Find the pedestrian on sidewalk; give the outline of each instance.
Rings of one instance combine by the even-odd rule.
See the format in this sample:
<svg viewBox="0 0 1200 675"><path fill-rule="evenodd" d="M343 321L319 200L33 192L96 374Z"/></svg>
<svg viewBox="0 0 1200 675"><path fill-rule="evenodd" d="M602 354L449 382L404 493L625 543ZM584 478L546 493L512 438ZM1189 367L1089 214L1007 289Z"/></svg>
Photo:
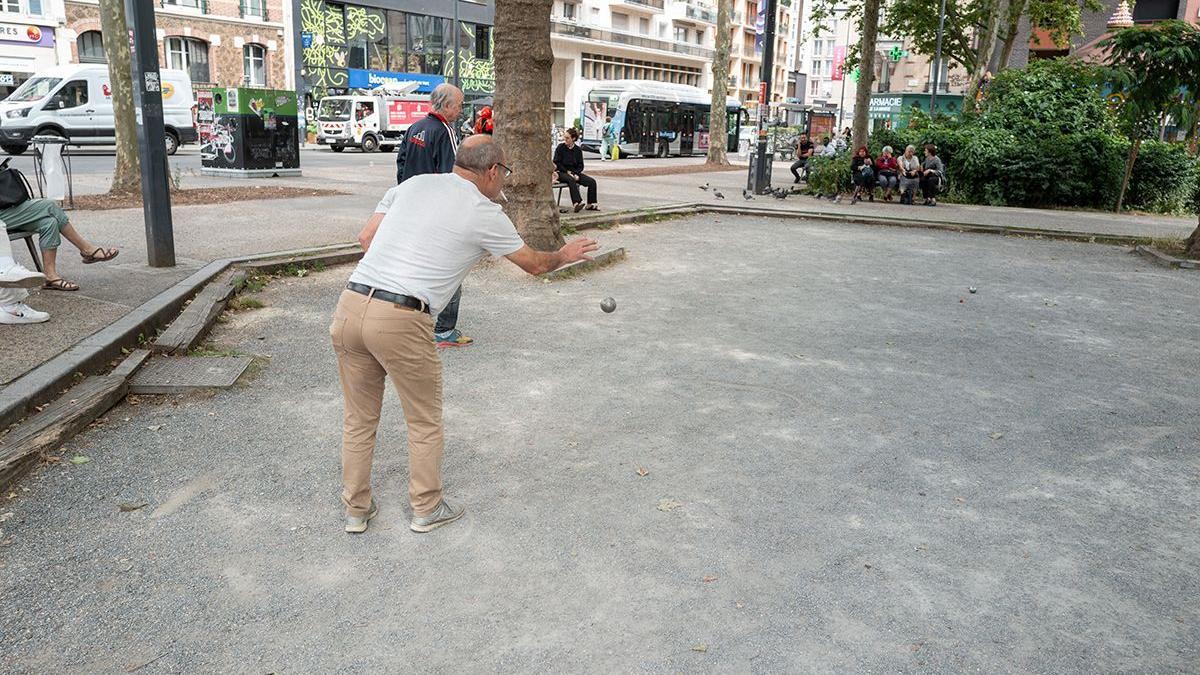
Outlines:
<svg viewBox="0 0 1200 675"><path fill-rule="evenodd" d="M600 149L601 161L611 161L611 147L614 141L612 128L611 117L606 117L605 122L602 128L601 137L601 144Z"/></svg>
<svg viewBox="0 0 1200 675"><path fill-rule="evenodd" d="M551 254L526 246L496 201L510 172L501 149L492 136L476 134L462 143L452 174L418 176L397 186L392 205L374 230L370 227L359 236L367 250L338 301L330 330L344 396L342 459L343 501L346 511L346 532L363 533L379 510L370 485L371 468L386 379L390 377L400 397L408 432L410 479L411 530L425 533L460 518L466 510L443 497L441 464L444 446L442 368L432 337L434 315L446 304L472 268L486 255L504 256L529 274L540 274L581 259L598 247L595 241L577 238Z"/></svg>
<svg viewBox="0 0 1200 675"><path fill-rule="evenodd" d="M27 288L35 288L42 285L46 279L43 274L31 271L16 262L12 255L11 243L6 235L0 247L0 324L12 325L48 322L50 317L48 313L35 310L23 302L28 296Z"/></svg>
<svg viewBox="0 0 1200 675"><path fill-rule="evenodd" d="M432 110L427 116L410 126L399 149L397 159L397 183L401 184L415 176L436 173L448 173L453 171L458 142L453 126L462 113L464 94L459 88L446 82L435 87L430 98ZM438 347L459 347L471 345L474 340L457 329L461 292L460 287L437 317L434 335Z"/></svg>
<svg viewBox="0 0 1200 675"><path fill-rule="evenodd" d="M578 145L579 131L570 127L566 132L563 142L554 150L553 161L559 181L567 185L576 213L585 208L580 189L580 184L587 189L586 209L591 210L598 210L597 199L597 185L595 179L585 174L582 148Z"/></svg>
<svg viewBox="0 0 1200 675"><path fill-rule="evenodd" d="M62 278L57 271L57 251L64 237L79 250L83 264L110 261L119 254L119 249L96 246L86 239L71 223L63 210L53 199L28 199L20 203L0 210L0 218L6 225L7 233L32 232L38 234L38 244L41 251L46 280L43 288L48 290L65 291L77 291L81 287Z"/></svg>

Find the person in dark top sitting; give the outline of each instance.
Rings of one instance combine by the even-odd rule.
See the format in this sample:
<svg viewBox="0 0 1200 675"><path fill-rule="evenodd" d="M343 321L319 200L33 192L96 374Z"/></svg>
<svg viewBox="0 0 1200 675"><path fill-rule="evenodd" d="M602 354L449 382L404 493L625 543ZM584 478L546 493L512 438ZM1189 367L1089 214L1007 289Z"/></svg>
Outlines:
<svg viewBox="0 0 1200 675"><path fill-rule="evenodd" d="M941 188L945 172L944 162L937 155L937 147L933 144L926 144L924 148L925 152L925 158L922 164L922 175L920 180L925 206L937 206L936 198Z"/></svg>
<svg viewBox="0 0 1200 675"><path fill-rule="evenodd" d="M586 209L591 210L598 210L597 201L597 184L593 178L583 173L584 166L582 149L577 144L580 132L574 128L568 128L564 135L564 140L555 150L553 158L558 180L568 185L575 213L585 208L579 189L580 185L584 186L587 190L587 198Z"/></svg>
<svg viewBox="0 0 1200 675"><path fill-rule="evenodd" d="M865 146L860 146L852 159L850 164L852 181L855 187L852 197L852 204L857 203L864 192L873 203L873 190L875 185L874 162Z"/></svg>
<svg viewBox="0 0 1200 675"><path fill-rule="evenodd" d="M806 167L808 160L814 155L814 146L807 133L802 133L797 143L795 153L796 158L790 167L791 173L795 176L794 184L798 184L801 180L801 171L808 172Z"/></svg>

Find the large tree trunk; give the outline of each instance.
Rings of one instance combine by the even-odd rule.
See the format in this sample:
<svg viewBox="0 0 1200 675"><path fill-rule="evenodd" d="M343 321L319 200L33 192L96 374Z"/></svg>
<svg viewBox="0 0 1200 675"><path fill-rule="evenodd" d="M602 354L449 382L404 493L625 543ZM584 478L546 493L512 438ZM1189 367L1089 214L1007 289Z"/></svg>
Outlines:
<svg viewBox="0 0 1200 675"><path fill-rule="evenodd" d="M1118 198L1115 209L1115 213L1120 213L1123 207L1125 197L1130 180L1133 167L1139 151L1141 143L1141 137L1135 140L1130 149Z"/></svg>
<svg viewBox="0 0 1200 675"><path fill-rule="evenodd" d="M1023 14L1028 0L1011 0L1007 19L1006 32L1001 49L996 72L1008 68L1020 26L1020 21Z"/></svg>
<svg viewBox="0 0 1200 675"><path fill-rule="evenodd" d="M140 168L137 141L137 132L132 86L130 40L123 0L99 0L103 46L108 65L111 95L115 125L116 161L110 193L140 193Z"/></svg>
<svg viewBox="0 0 1200 675"><path fill-rule="evenodd" d="M718 0L717 10L716 49L711 68L712 80L712 87L709 132L709 144L706 163L712 165L728 165L727 152L726 103L728 87L730 45L731 41L730 22L730 15L732 11L732 0Z"/></svg>
<svg viewBox="0 0 1200 675"><path fill-rule="evenodd" d="M1186 257L1194 259L1200 259L1200 221L1198 221L1198 225L1185 242Z"/></svg>
<svg viewBox="0 0 1200 675"><path fill-rule="evenodd" d="M551 73L553 62L549 28L553 0L502 0L496 3L494 41L495 89L495 137L504 150L513 173L507 181L505 210L526 242L533 248L546 251L555 250L563 244L557 208L552 198L551 128Z"/></svg>
<svg viewBox="0 0 1200 675"><path fill-rule="evenodd" d="M971 74L971 83L969 89L969 106L974 107L979 97L979 91L990 63L998 37L1001 18L1007 15L1008 7L1007 0L991 0L991 4L987 15L986 22L979 35L977 48L975 69Z"/></svg>
<svg viewBox="0 0 1200 675"><path fill-rule="evenodd" d="M881 0L864 0L862 18L862 32L860 46L860 76L857 83L855 101L855 112L851 134L851 138L860 145L866 145L868 138L869 106L871 91L874 81L874 70Z"/></svg>

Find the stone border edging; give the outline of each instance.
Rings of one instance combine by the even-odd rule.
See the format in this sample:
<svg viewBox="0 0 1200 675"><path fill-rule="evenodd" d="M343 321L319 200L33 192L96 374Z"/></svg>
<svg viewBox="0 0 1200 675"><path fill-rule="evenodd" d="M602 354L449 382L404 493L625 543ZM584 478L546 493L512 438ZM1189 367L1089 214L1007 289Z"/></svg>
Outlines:
<svg viewBox="0 0 1200 675"><path fill-rule="evenodd" d="M1133 251L1159 265L1173 269L1200 269L1200 261L1173 257L1158 250L1151 246L1145 245L1136 245Z"/></svg>
<svg viewBox="0 0 1200 675"><path fill-rule="evenodd" d="M126 314L110 325L101 329L45 362L10 382L0 392L0 432L26 416L37 406L54 399L74 384L76 378L100 372L126 348L136 347L140 337L148 339L152 333L172 321L187 301L196 295L203 286L230 267L238 264L291 256L284 266L301 257L306 264L318 260L323 253L335 259L346 255L348 249L357 248L357 244L339 244L273 253L259 254L213 261Z"/></svg>

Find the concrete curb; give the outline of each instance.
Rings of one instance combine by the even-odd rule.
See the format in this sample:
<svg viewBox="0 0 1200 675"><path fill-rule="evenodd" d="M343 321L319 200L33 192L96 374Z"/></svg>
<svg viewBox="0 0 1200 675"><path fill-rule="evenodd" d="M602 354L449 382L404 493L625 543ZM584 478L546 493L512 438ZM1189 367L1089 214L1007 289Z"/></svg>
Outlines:
<svg viewBox="0 0 1200 675"><path fill-rule="evenodd" d="M962 232L1023 236L1129 246L1148 244L1154 239L1149 236L1106 234L1042 228L992 225L960 222L934 222L911 218L845 214L825 211L804 211L800 212L750 204L693 202L672 204L661 207L610 212L605 214L563 218L562 222L579 230L656 220L661 217L711 213L768 217L799 220L822 220L866 225L904 227Z"/></svg>
<svg viewBox="0 0 1200 675"><path fill-rule="evenodd" d="M38 406L57 397L85 375L100 373L120 355L123 348L132 348L174 319L187 301L195 296L206 284L233 265L249 262L288 258L278 266L284 268L300 259L308 265L329 260L340 260L353 245L333 245L213 261L131 311L112 324L85 338L68 349L12 381L0 391L0 431L27 416Z"/></svg>
<svg viewBox="0 0 1200 675"><path fill-rule="evenodd" d="M593 256L591 260L583 260L571 263L551 272L539 275L541 279L554 280L559 280L568 278L612 264L627 257L624 247L618 247L600 252Z"/></svg>
<svg viewBox="0 0 1200 675"><path fill-rule="evenodd" d="M1178 258L1168 255L1150 246L1143 245L1139 245L1134 247L1134 252L1146 258L1159 265L1173 269L1200 269L1200 261Z"/></svg>

